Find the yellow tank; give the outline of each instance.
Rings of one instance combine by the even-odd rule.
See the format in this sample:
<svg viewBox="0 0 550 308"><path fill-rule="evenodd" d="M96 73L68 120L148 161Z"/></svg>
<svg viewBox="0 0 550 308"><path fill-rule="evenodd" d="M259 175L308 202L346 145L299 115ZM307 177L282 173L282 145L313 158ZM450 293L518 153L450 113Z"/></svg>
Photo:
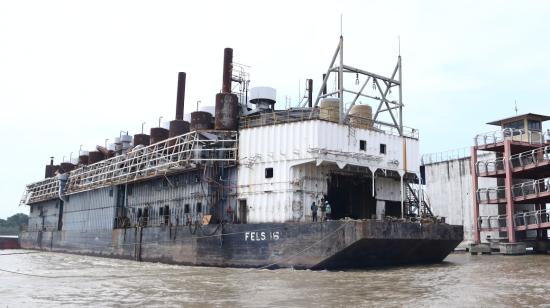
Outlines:
<svg viewBox="0 0 550 308"><path fill-rule="evenodd" d="M355 127L368 129L372 128L373 124L372 117L372 109L370 105L365 104L361 105L353 105L349 113L350 120L350 124Z"/></svg>
<svg viewBox="0 0 550 308"><path fill-rule="evenodd" d="M320 119L329 121L334 122L339 122L339 115L340 109L339 111L340 100L337 98L326 98L321 101L320 106L320 112L319 117Z"/></svg>

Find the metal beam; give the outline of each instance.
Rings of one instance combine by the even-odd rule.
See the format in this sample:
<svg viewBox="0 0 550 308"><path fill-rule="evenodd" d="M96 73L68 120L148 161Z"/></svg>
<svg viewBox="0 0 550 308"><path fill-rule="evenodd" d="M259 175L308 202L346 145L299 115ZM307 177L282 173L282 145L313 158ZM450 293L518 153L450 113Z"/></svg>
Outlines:
<svg viewBox="0 0 550 308"><path fill-rule="evenodd" d="M333 67L337 57L340 51L340 47L341 47L340 43L339 43L334 54L330 64L327 70L327 73L319 90L318 95L315 102L314 107L317 107L320 100L320 97L322 94L323 89L326 85L328 79L330 75L330 72Z"/></svg>
<svg viewBox="0 0 550 308"><path fill-rule="evenodd" d="M354 72L360 73L364 75L370 76L377 79L383 80L389 82L393 84L399 85L401 83L398 81L393 79L394 77L394 75L393 74L391 78L389 78L376 74L356 68L350 66L344 65L344 69L347 69Z"/></svg>
<svg viewBox="0 0 550 308"><path fill-rule="evenodd" d="M346 113L346 117L348 116L351 109L355 104L359 96L365 96L367 95L362 95L362 92L370 80L371 77L369 76L364 83L360 89L359 92L355 93L356 95L354 98L354 99L351 104ZM350 92L352 91L347 91Z"/></svg>

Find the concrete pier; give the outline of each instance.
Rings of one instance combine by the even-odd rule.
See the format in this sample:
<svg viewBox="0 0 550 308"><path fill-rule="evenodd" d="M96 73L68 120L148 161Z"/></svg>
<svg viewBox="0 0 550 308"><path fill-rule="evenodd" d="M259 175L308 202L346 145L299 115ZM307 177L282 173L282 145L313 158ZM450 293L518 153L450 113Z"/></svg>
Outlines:
<svg viewBox="0 0 550 308"><path fill-rule="evenodd" d="M500 253L504 255L521 255L526 254L526 250L527 246L526 243L522 242L519 242L515 243L500 243Z"/></svg>
<svg viewBox="0 0 550 308"><path fill-rule="evenodd" d="M482 243L478 244L471 244L469 250L471 255L484 254L491 254L491 247L489 243Z"/></svg>

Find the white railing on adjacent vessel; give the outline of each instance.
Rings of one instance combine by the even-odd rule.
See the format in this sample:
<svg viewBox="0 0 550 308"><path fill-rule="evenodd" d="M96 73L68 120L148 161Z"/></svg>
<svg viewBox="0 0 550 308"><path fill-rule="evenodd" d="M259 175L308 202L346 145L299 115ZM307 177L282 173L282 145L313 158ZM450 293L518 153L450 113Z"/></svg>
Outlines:
<svg viewBox="0 0 550 308"><path fill-rule="evenodd" d="M530 130L518 129L507 128L505 129L479 134L474 137L474 142L476 146L484 146L488 145L497 144L509 139L516 141L519 141L532 144L544 144L546 140L550 137L547 131L546 135L540 131L534 131Z"/></svg>
<svg viewBox="0 0 550 308"><path fill-rule="evenodd" d="M237 140L238 136L236 131L195 131L175 137L144 147L137 147L125 154L116 156L90 165L84 165L70 172L64 191L65 195L114 185L127 183L194 168L200 163L215 162L225 162L229 164L236 163L238 145ZM27 204L34 203L56 198L59 190L59 181L53 177L31 184L27 185L25 194L21 201Z"/></svg>

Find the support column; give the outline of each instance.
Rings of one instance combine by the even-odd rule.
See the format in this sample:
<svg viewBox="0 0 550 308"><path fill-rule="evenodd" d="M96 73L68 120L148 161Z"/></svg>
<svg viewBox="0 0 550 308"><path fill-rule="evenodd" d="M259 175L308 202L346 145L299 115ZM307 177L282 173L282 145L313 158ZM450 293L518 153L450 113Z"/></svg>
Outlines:
<svg viewBox="0 0 550 308"><path fill-rule="evenodd" d="M471 158L470 165L472 180L472 195L473 213L474 219L473 223L474 241L475 245L480 243L479 216L479 202L477 194L478 186L478 177L476 168L477 158L477 149L474 145L471 149Z"/></svg>
<svg viewBox="0 0 550 308"><path fill-rule="evenodd" d="M511 244L516 242L514 222L513 216L514 214L514 204L512 190L513 181L511 164L510 160L511 154L511 139L504 140L504 157L506 177L505 180L505 190L507 203L506 204L506 215L508 240Z"/></svg>

